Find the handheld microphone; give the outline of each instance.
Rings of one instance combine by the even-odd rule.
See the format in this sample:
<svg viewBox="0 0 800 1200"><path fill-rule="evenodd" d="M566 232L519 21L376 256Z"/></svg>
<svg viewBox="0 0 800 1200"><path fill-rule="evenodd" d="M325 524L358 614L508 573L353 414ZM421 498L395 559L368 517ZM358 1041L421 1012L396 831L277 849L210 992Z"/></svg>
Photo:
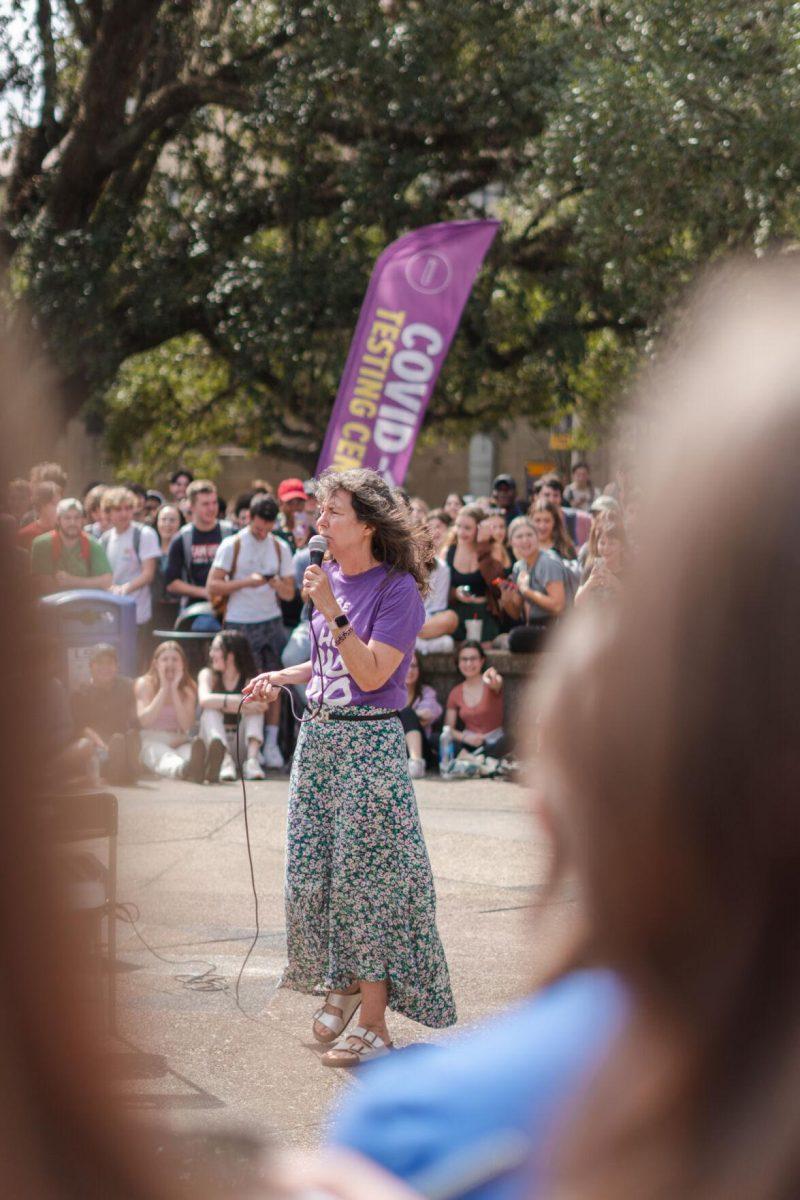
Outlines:
<svg viewBox="0 0 800 1200"><path fill-rule="evenodd" d="M327 547L327 540L322 534L316 534L309 539L308 546L310 554L310 565L315 565L320 566L323 560ZM306 603L304 615L306 619L310 620L314 605L313 601L310 597Z"/></svg>

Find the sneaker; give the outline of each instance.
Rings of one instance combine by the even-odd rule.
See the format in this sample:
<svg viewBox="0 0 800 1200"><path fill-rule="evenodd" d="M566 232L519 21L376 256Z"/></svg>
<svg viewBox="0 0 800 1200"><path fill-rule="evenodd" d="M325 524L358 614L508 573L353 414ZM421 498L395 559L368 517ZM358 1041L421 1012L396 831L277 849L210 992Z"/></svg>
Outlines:
<svg viewBox="0 0 800 1200"><path fill-rule="evenodd" d="M220 768L226 755L227 751L225 744L218 738L213 738L209 744L205 756L205 781L211 783L217 783L220 777Z"/></svg>
<svg viewBox="0 0 800 1200"><path fill-rule="evenodd" d="M184 763L180 775L182 779L197 783L202 783L204 778L205 758L205 746L201 738L196 737L191 740L189 761Z"/></svg>
<svg viewBox="0 0 800 1200"><path fill-rule="evenodd" d="M269 769L280 769L285 766L285 762L279 747L275 744L267 744L264 749L263 754L264 765Z"/></svg>
<svg viewBox="0 0 800 1200"><path fill-rule="evenodd" d="M416 650L419 655L426 655L432 653L446 653L451 654L454 650L455 644L452 635L440 635L442 636L431 638L417 638L416 643Z"/></svg>
<svg viewBox="0 0 800 1200"><path fill-rule="evenodd" d="M426 767L424 759L411 757L408 761L408 766L409 774L412 779L419 779L424 777L426 772Z"/></svg>
<svg viewBox="0 0 800 1200"><path fill-rule="evenodd" d="M244 779L249 781L254 780L261 780L265 779L265 772L256 758L252 757L246 760L244 764L242 774Z"/></svg>
<svg viewBox="0 0 800 1200"><path fill-rule="evenodd" d="M104 768L104 775L110 783L119 784L126 782L127 776L126 751L124 734L116 733L111 736L108 745L108 759Z"/></svg>
<svg viewBox="0 0 800 1200"><path fill-rule="evenodd" d="M219 771L219 782L235 782L238 778L238 774L236 766L230 754L226 753Z"/></svg>

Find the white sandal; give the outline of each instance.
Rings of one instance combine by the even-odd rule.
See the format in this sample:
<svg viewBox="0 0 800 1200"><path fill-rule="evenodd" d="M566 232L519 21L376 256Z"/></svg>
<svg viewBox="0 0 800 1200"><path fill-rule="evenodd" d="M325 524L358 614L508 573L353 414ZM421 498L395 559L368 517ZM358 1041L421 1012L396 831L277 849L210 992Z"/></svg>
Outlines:
<svg viewBox="0 0 800 1200"><path fill-rule="evenodd" d="M336 1041L346 1028L361 1003L362 998L360 991L350 994L342 994L332 991L327 994L325 1004L341 1009L341 1015L325 1012L323 1005L313 1016L313 1022L323 1025L331 1031L330 1035L321 1035L312 1024L313 1037L322 1044L330 1044Z"/></svg>
<svg viewBox="0 0 800 1200"><path fill-rule="evenodd" d="M333 1046L321 1056L321 1062L328 1067L353 1067L388 1054L394 1049L393 1043L387 1043L376 1033L358 1025L350 1034L340 1040L346 1044Z"/></svg>

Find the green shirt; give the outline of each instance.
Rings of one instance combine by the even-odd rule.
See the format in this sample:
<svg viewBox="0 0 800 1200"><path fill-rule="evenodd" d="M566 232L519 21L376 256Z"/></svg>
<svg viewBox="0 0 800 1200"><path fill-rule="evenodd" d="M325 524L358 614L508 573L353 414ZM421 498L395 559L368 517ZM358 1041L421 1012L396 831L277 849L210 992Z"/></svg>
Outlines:
<svg viewBox="0 0 800 1200"><path fill-rule="evenodd" d="M89 546L88 560L82 556L80 539L74 546L68 547L62 541L60 560L54 562L52 533L48 532L35 538L31 548L31 569L34 574L54 575L57 570L61 570L73 576L82 578L93 577L112 572L105 550L99 542L90 536L86 535Z"/></svg>

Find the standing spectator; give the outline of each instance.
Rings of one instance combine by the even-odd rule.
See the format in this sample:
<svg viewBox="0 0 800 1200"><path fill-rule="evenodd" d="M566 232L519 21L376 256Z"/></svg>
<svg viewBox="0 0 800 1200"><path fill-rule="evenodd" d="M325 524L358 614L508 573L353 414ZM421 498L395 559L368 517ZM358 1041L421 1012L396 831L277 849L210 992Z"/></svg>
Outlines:
<svg viewBox="0 0 800 1200"><path fill-rule="evenodd" d="M159 629L173 629L179 613L179 597L167 590L167 574L170 546L182 523L181 513L175 504L163 504L156 515L155 526L160 546L160 552L153 589L154 628Z"/></svg>
<svg viewBox="0 0 800 1200"><path fill-rule="evenodd" d="M559 558L552 550L540 550L536 530L528 516L513 520L509 532L512 548L517 560L513 569L511 579L501 587L501 605L513 620L525 619L526 625L512 628L509 635L509 649L514 652L531 652L539 648L543 637L552 622L565 608L566 598L564 567Z"/></svg>
<svg viewBox="0 0 800 1200"><path fill-rule="evenodd" d="M236 529L242 529L249 523L249 510L251 501L256 493L250 490L247 490L236 497L229 511L228 518Z"/></svg>
<svg viewBox="0 0 800 1200"><path fill-rule="evenodd" d="M60 464L53 462L43 462L35 465L30 470L30 484L33 493L38 484L47 482L54 484L57 490L56 499L61 499L64 495L67 483L67 475L63 468ZM20 524L24 527L35 519L35 505L33 510L28 513L21 519Z"/></svg>
<svg viewBox="0 0 800 1200"><path fill-rule="evenodd" d="M135 691L138 718L142 729L141 761L146 768L161 776L186 779L199 783L203 782L205 770L205 747L201 737L190 739L190 732L195 722L197 699L197 688L190 674L186 657L177 642L165 641L156 648L147 672L136 680Z"/></svg>
<svg viewBox="0 0 800 1200"><path fill-rule="evenodd" d="M517 498L516 482L510 474L501 474L495 477L492 487L492 503L497 507L503 510L507 524L524 512L524 506Z"/></svg>
<svg viewBox="0 0 800 1200"><path fill-rule="evenodd" d="M465 506L459 513L453 525L453 539L446 553L446 562L451 571L450 590L450 605L459 620L454 635L456 641L463 641L467 637L465 622L472 619L482 620L480 641L491 641L499 632L499 627L495 619L487 610L487 594L488 586L479 566L478 541L478 526L485 516L484 510L474 506Z"/></svg>
<svg viewBox="0 0 800 1200"><path fill-rule="evenodd" d="M179 467L169 478L169 490L172 501L175 505L180 505L180 503L186 496L189 487L194 480L193 474L183 467Z"/></svg>
<svg viewBox="0 0 800 1200"><path fill-rule="evenodd" d="M577 510L589 511L593 502L599 494L599 490L592 483L588 464L584 460L573 464L571 475L571 483L564 489L563 500L566 505Z"/></svg>
<svg viewBox="0 0 800 1200"><path fill-rule="evenodd" d="M479 642L468 639L459 649L455 662L463 681L451 690L446 704L445 724L452 729L454 741L472 749L484 749L490 753L502 753L504 745L503 679L493 666L485 670L486 654Z"/></svg>
<svg viewBox="0 0 800 1200"><path fill-rule="evenodd" d="M191 521L182 527L171 543L166 574L166 587L168 592L179 597L181 608L192 602L209 600L206 584L210 570L220 543L234 531L230 522L218 520L218 500L216 486L209 480L194 480L188 486L185 497L190 507ZM222 626L213 612L209 611L194 618L192 630L217 632Z"/></svg>
<svg viewBox="0 0 800 1200"><path fill-rule="evenodd" d="M146 490L141 484L135 483L129 483L124 485L134 497L134 505L133 518L135 522L144 523L147 515L146 508Z"/></svg>
<svg viewBox="0 0 800 1200"><path fill-rule="evenodd" d="M410 660L406 680L407 702L399 714L404 731L409 758L409 773L412 779L424 777L426 764L434 756L431 735L433 726L442 715L442 707L432 686L425 683L418 654L414 652Z"/></svg>
<svg viewBox="0 0 800 1200"><path fill-rule="evenodd" d="M31 570L44 593L77 589L109 589L112 583L112 569L104 548L98 541L85 533L82 527L84 514L79 500L72 498L59 500L56 509L56 527L50 532L39 535L31 546Z"/></svg>
<svg viewBox="0 0 800 1200"><path fill-rule="evenodd" d="M72 711L76 727L84 731L84 736L91 736L100 750L101 772L110 783L134 782L138 775L140 747L139 726L133 680L120 675L116 648L109 644L99 644L93 648L89 662L91 680L81 684L72 697Z"/></svg>
<svg viewBox="0 0 800 1200"><path fill-rule="evenodd" d="M103 512L102 505L102 497L108 489L105 484L95 484L85 493L83 502L85 517L85 531L97 539L110 527L110 521L107 513Z"/></svg>
<svg viewBox="0 0 800 1200"><path fill-rule="evenodd" d="M145 513L144 520L149 524L154 527L158 512L165 502L163 494L155 489L149 489L146 491L144 504Z"/></svg>
<svg viewBox="0 0 800 1200"><path fill-rule="evenodd" d="M242 778L249 781L266 778L258 757L264 734L265 703L251 701L239 714L243 689L256 673L249 644L245 636L236 630L224 630L214 636L209 653L210 666L201 671L198 680L198 699L201 712L200 733L205 745L205 779L209 783L235 781L238 775L236 762L243 758Z"/></svg>
<svg viewBox="0 0 800 1200"><path fill-rule="evenodd" d="M303 482L298 478L289 478L282 481L278 487L277 495L280 511L277 527L278 534L285 539L293 553L298 549L293 534L295 515L301 512L305 512L306 500L306 492Z"/></svg>
<svg viewBox="0 0 800 1200"><path fill-rule="evenodd" d="M292 555L284 540L273 535L279 509L273 497L261 496L251 501L249 525L220 544L209 574L208 587L210 595L228 597L224 628L240 631L248 640L258 673L279 668L287 637L282 619L279 600L292 600L296 591ZM264 755L266 766L279 769L284 763L278 744L280 698L270 704L267 714L266 742Z"/></svg>
<svg viewBox="0 0 800 1200"><path fill-rule="evenodd" d="M580 546L587 540L591 526L591 520L587 513L563 505L563 484L558 474L552 473L542 477L539 481L537 496L538 500L550 502L558 507L562 512L570 538L576 547Z"/></svg>
<svg viewBox="0 0 800 1200"><path fill-rule="evenodd" d="M61 496L59 487L51 481L43 481L33 485L32 491L34 514L34 519L20 529L17 535L17 543L27 550L31 549L33 541L42 534L50 531L55 528L57 504Z"/></svg>
<svg viewBox="0 0 800 1200"><path fill-rule="evenodd" d="M32 503L32 492L30 483L27 479L17 478L9 482L6 493L6 502L5 511L13 517L19 527L25 515L30 511Z"/></svg>
<svg viewBox="0 0 800 1200"><path fill-rule="evenodd" d="M112 525L101 537L101 544L105 550L113 573L112 591L116 594L131 597L136 601L139 665L149 660L152 611L151 589L160 552L157 535L152 528L134 521L135 497L128 488L110 488L104 495L102 503Z"/></svg>
<svg viewBox="0 0 800 1200"><path fill-rule="evenodd" d="M464 506L464 500L462 496L456 493L448 494L442 507L454 523L459 513Z"/></svg>

